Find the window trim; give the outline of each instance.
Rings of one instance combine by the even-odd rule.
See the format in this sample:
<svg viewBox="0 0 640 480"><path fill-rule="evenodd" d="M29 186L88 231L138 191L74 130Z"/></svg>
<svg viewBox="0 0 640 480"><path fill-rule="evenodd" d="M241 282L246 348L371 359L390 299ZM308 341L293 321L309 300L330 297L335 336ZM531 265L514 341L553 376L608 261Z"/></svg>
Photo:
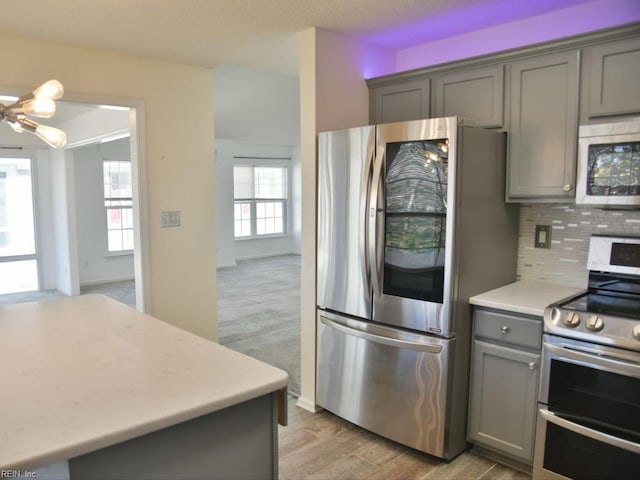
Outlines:
<svg viewBox="0 0 640 480"><path fill-rule="evenodd" d="M134 248L129 249L109 250L109 226L108 215L110 209L130 209L132 218L132 228L120 228L119 231L130 230L135 236L135 220L133 217L133 166L130 160L124 159L103 158L101 163L102 167L102 206L104 213L103 217L104 221L105 243L105 250L104 257L115 257L119 256L132 255L135 249L135 238L134 241ZM104 167L106 162L128 162L130 165L130 177L132 193L132 197L106 197L104 192L105 182L105 176ZM105 205L110 201L126 201L130 202L130 206L109 206Z"/></svg>
<svg viewBox="0 0 640 480"><path fill-rule="evenodd" d="M258 240L290 237L291 224L289 201L290 203L291 180L291 167L290 158L234 157L232 169L239 166L258 168L263 167L277 167L285 169L284 177L285 179L285 196L282 198L262 198L262 197L235 199L235 191L233 194L233 205L240 203L250 203L251 212L250 223L251 234L246 236L235 236L235 212L232 213L232 221L233 237L234 241ZM281 202L283 211L283 231L271 234L259 234L255 233L257 228L256 205L259 202ZM232 186L235 187L235 180Z"/></svg>

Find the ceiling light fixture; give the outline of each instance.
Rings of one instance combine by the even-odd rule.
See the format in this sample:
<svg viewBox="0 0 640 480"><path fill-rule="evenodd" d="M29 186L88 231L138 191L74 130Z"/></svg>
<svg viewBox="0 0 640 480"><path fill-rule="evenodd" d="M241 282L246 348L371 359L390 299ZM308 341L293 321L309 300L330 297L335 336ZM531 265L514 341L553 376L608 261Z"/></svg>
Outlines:
<svg viewBox="0 0 640 480"><path fill-rule="evenodd" d="M64 92L62 84L56 80L51 80L36 88L33 92L19 98L13 103L6 106L0 102L0 121L4 119L17 133L29 132L36 135L49 145L55 148L60 148L66 145L67 140L65 132L53 127L39 124L26 115L43 118L50 118L55 114L56 108L55 100L61 98Z"/></svg>

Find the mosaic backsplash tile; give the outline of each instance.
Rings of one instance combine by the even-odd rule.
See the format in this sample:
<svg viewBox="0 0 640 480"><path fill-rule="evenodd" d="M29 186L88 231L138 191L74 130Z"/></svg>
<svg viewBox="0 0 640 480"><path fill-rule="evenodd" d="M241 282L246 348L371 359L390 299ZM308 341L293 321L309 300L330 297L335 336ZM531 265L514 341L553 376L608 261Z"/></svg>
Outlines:
<svg viewBox="0 0 640 480"><path fill-rule="evenodd" d="M588 276L587 263L589 241L591 234L626 235L640 236L640 210L626 211L605 210L592 207L581 207L569 205L541 204L537 205L521 205L520 212L519 245L518 254L518 279L525 280L545 281L558 284L586 288ZM551 226L551 249L534 248L535 232L535 224Z"/></svg>

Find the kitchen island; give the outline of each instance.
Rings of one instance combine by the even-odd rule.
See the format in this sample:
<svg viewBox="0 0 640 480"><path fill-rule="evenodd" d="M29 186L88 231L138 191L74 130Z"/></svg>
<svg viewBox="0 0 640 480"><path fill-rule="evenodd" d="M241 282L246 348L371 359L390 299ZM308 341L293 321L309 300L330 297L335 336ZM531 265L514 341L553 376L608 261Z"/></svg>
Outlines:
<svg viewBox="0 0 640 480"><path fill-rule="evenodd" d="M0 342L3 393L0 397L0 470L6 476L18 472L28 477L36 469L66 462L70 479L201 478L277 478L277 423L278 397L286 386L288 378L285 372L187 332L100 295L87 295L0 307Z"/></svg>

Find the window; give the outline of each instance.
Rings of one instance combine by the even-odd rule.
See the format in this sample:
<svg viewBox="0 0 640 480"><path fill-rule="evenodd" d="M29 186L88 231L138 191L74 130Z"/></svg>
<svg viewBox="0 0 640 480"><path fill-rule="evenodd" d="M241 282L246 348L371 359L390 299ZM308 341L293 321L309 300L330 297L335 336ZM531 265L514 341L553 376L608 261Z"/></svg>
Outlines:
<svg viewBox="0 0 640 480"><path fill-rule="evenodd" d="M134 249L133 232L131 161L119 161L105 160L103 164L104 184L104 196L107 224L107 249L109 253L113 253L130 251Z"/></svg>
<svg viewBox="0 0 640 480"><path fill-rule="evenodd" d="M235 165L234 170L234 238L242 238L259 237L273 235L281 235L286 233L287 167L281 166L269 166Z"/></svg>
<svg viewBox="0 0 640 480"><path fill-rule="evenodd" d="M20 158L0 157L0 294L39 290L38 275L38 263L36 251L36 242L34 214L33 177L31 159L26 157Z"/></svg>

